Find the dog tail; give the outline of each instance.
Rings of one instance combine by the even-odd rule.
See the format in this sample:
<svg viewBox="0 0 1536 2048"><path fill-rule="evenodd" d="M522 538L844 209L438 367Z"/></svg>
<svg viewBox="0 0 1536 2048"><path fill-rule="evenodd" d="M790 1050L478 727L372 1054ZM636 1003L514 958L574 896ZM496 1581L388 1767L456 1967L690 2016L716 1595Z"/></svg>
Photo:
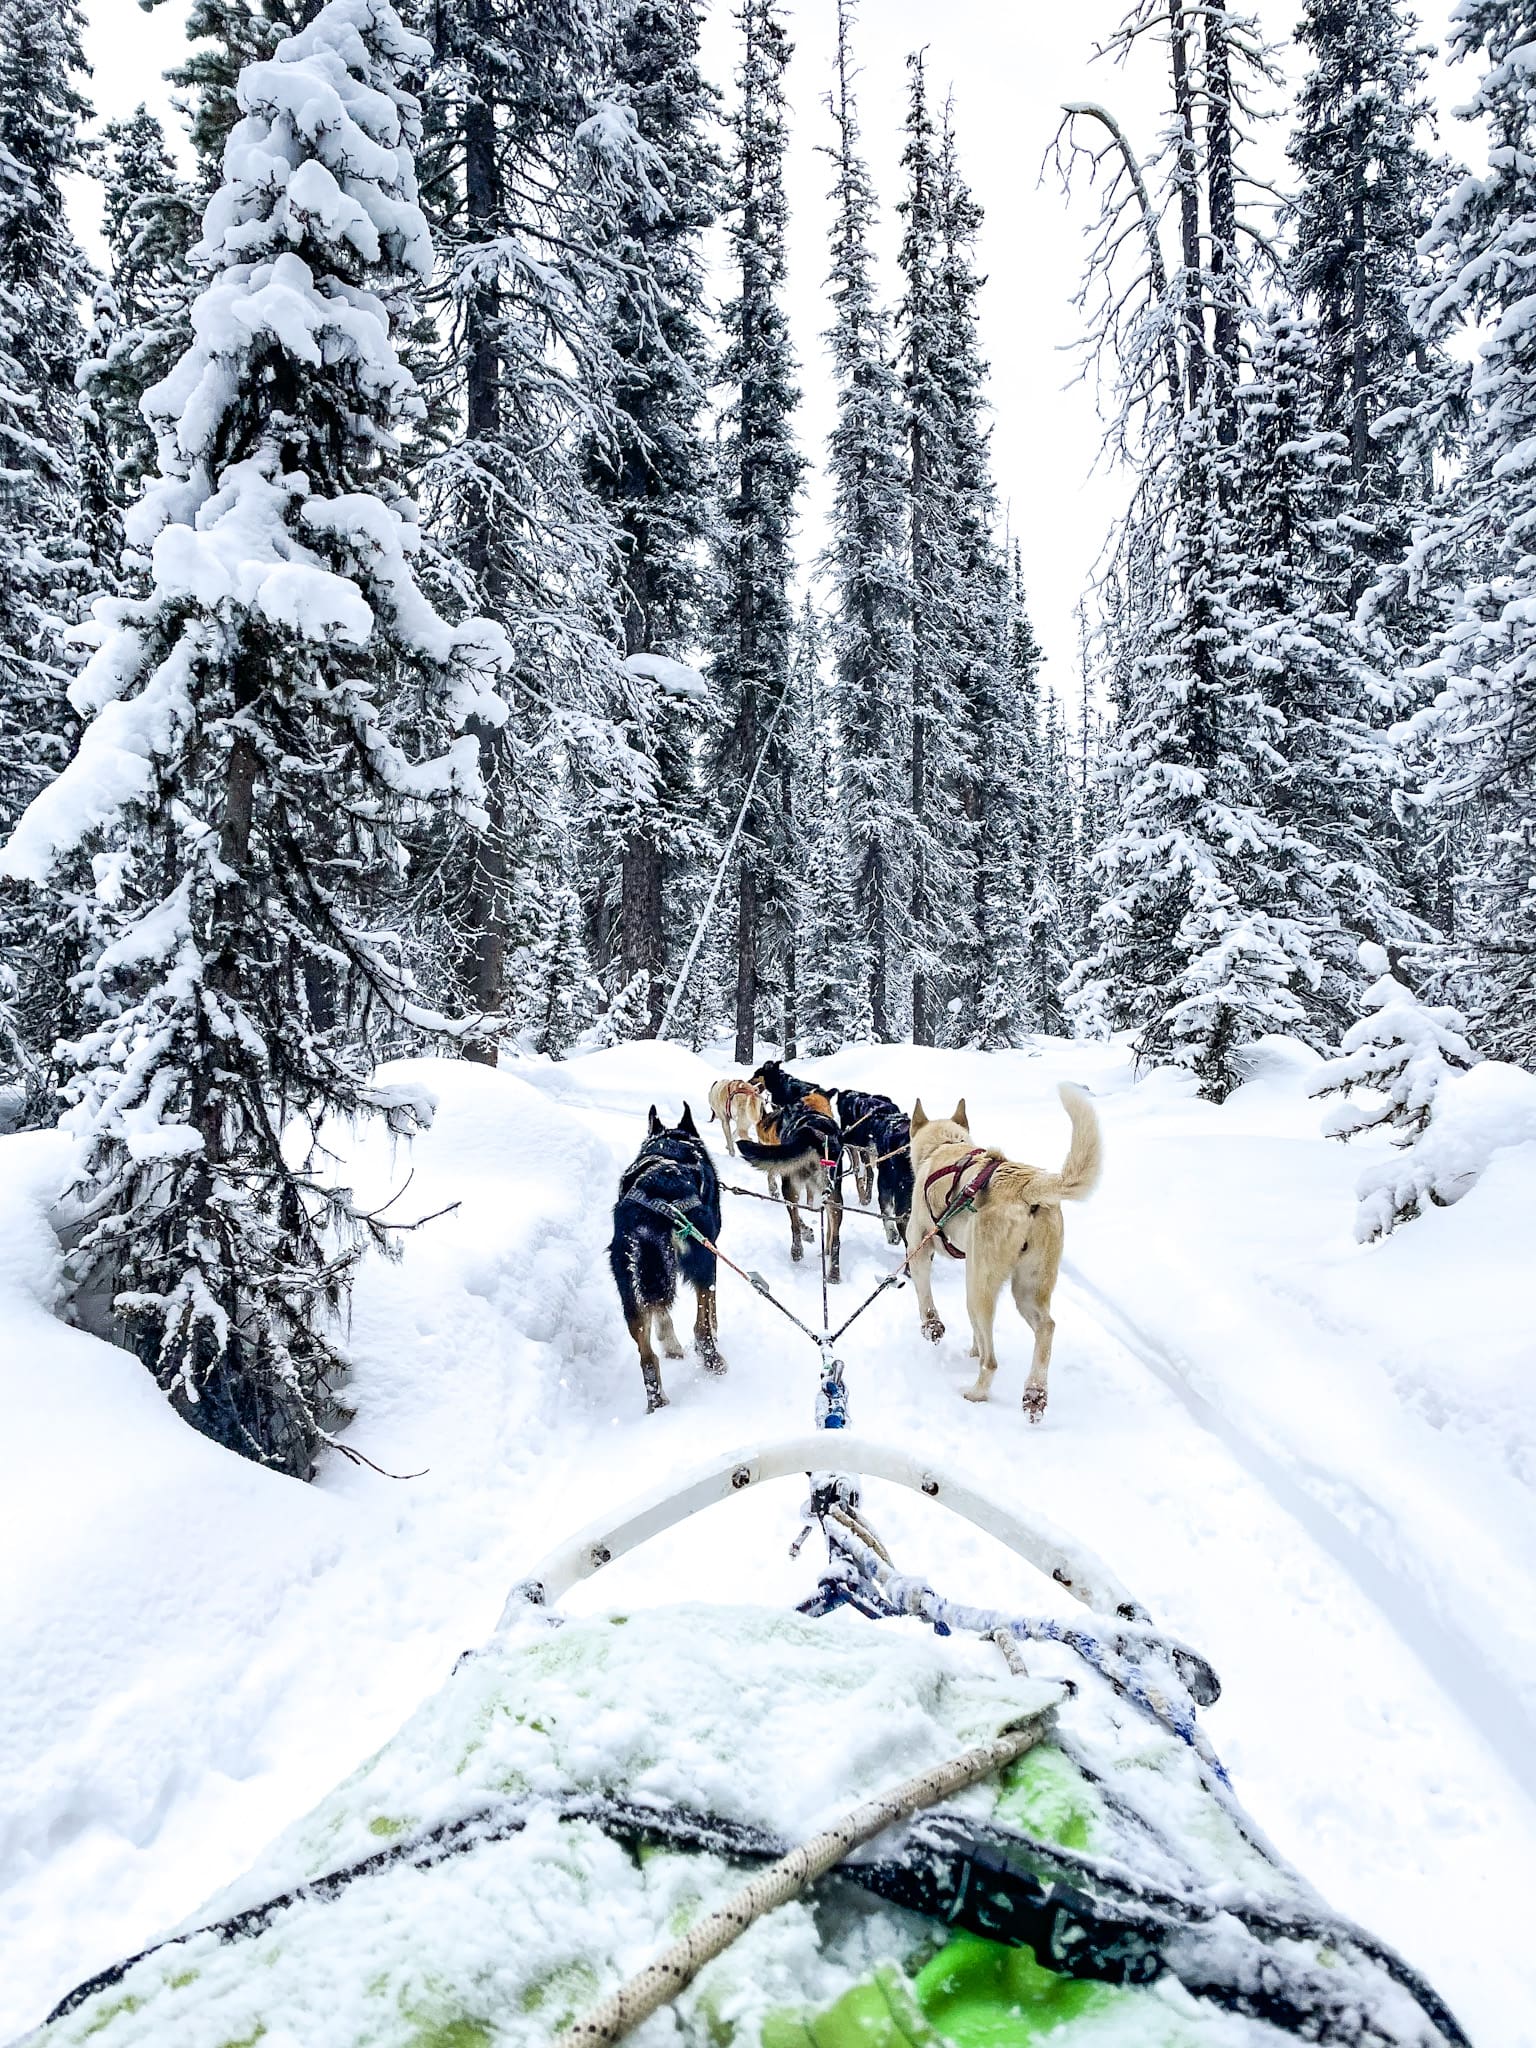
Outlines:
<svg viewBox="0 0 1536 2048"><path fill-rule="evenodd" d="M1102 1167L1102 1142L1099 1122L1091 1100L1082 1088L1063 1083L1057 1091L1072 1123L1072 1136L1067 1156L1059 1174L1034 1176L1029 1199L1051 1203L1089 1198L1097 1185Z"/></svg>
<svg viewBox="0 0 1536 2048"><path fill-rule="evenodd" d="M613 1236L608 1249L610 1265L627 1325L634 1323L641 1308L661 1306L670 1308L676 1297L678 1274L677 1248L672 1233L657 1227L656 1219L640 1205L621 1199L615 1210Z"/></svg>
<svg viewBox="0 0 1536 2048"><path fill-rule="evenodd" d="M811 1133L805 1133L787 1145L775 1143L769 1144L745 1139L738 1141L738 1152L752 1164L766 1168L777 1168L789 1162L821 1156L821 1141Z"/></svg>

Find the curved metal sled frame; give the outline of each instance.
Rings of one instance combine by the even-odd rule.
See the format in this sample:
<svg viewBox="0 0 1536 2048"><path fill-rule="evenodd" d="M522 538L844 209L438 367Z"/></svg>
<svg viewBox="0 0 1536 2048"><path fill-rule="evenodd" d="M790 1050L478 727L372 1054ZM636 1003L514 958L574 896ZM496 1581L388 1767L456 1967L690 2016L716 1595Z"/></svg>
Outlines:
<svg viewBox="0 0 1536 2048"><path fill-rule="evenodd" d="M574 1586L619 1557L696 1514L763 1481L834 1470L894 1483L938 1502L994 1538L1094 1612L1147 1628L1153 1618L1100 1559L1042 1517L1025 1517L994 1502L944 1467L844 1431L792 1437L734 1453L635 1500L617 1519L592 1524L552 1552L512 1590L497 1627L505 1629L527 1614L527 1606L553 1606Z"/></svg>

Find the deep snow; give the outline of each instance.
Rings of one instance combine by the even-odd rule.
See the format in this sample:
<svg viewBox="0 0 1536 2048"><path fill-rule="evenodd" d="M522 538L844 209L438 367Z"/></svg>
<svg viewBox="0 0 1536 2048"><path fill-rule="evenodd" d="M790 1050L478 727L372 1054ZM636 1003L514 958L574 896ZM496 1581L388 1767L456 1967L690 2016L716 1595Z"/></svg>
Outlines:
<svg viewBox="0 0 1536 2048"><path fill-rule="evenodd" d="M1526 1270L1536 1195L1536 1143L1504 1147L1467 1199L1365 1249L1353 1243L1354 1183L1382 1140L1324 1143L1308 1053L1277 1042L1248 1086L1215 1111L1170 1073L1132 1083L1122 1048L1049 1042L1003 1056L862 1047L813 1066L826 1077L947 1108L963 1092L979 1138L1054 1165L1067 1144L1055 1081L1081 1078L1097 1095L1108 1141L1105 1183L1090 1205L1070 1211L1049 1415L1032 1431L1019 1410L1028 1334L1005 1305L994 1402L970 1406L961 1282L948 1270L936 1282L950 1332L936 1351L920 1340L911 1290L887 1293L844 1344L856 1427L931 1454L1080 1535L1170 1627L1210 1655L1227 1689L1205 1722L1249 1809L1333 1902L1397 1943L1435 1979L1482 2048L1536 2044L1536 1978L1525 1921L1536 1852L1536 1407ZM49 1315L57 1254L44 1212L68 1165L68 1141L53 1135L0 1139L0 1544L0 2038L34 2021L68 1985L184 1918L381 1743L493 1626L508 1588L557 1539L668 1475L755 1439L801 1433L812 1419L812 1348L730 1273L722 1276L723 1381L684 1361L665 1368L672 1406L650 1419L603 1260L613 1185L654 1099L671 1116L721 1068L676 1046L629 1045L558 1065L412 1062L387 1071L437 1094L436 1125L407 1148L378 1131L351 1147L350 1176L365 1200L410 1184L392 1214L455 1208L408 1238L400 1265L368 1264L354 1306L354 1443L404 1481L334 1462L306 1489L220 1452L175 1420L137 1363ZM566 1603L581 1612L691 1598L791 1600L814 1580L813 1546L790 1563L800 1493L786 1482L729 1503L611 1567ZM1021 1610L1064 1599L940 1508L872 1486L869 1510L901 1560L952 1594ZM790 1268L783 1211L728 1196L723 1246L815 1319L816 1270ZM876 1224L850 1218L845 1231L845 1313L894 1261Z"/></svg>

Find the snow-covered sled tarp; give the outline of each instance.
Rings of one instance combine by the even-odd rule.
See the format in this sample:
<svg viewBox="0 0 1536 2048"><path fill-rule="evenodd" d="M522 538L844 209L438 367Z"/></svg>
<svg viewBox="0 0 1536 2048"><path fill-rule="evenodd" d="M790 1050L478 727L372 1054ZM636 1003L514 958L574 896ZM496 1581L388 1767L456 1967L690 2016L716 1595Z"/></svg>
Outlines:
<svg viewBox="0 0 1536 2048"><path fill-rule="evenodd" d="M172 1939L72 1994L30 2042L103 2048L540 2048L744 1884L752 1869L874 1796L1024 1722L1040 1737L1006 1769L879 1837L802 1897L757 1921L633 2038L741 2048L1004 2048L1007 2043L1188 2048L1306 2039L1374 2047L1459 2041L1456 2024L1398 1960L1333 1915L1242 1814L1192 1716L1199 1661L1121 1614L982 1632L992 1616L948 1605L870 1547L854 1493L825 1485L811 1497L832 1551L814 1613L692 1604L563 1620L533 1584L486 1647L467 1657L397 1736Z"/></svg>

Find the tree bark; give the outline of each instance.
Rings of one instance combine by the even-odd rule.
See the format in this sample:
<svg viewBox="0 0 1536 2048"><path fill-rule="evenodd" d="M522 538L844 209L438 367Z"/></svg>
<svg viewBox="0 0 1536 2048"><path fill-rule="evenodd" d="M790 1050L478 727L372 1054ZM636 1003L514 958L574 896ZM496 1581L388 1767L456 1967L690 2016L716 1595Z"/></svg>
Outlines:
<svg viewBox="0 0 1536 2048"><path fill-rule="evenodd" d="M739 869L738 906L735 1060L739 1066L752 1066L755 1054L755 1018L757 994L757 934L758 912L756 881L749 858L744 856Z"/></svg>
<svg viewBox="0 0 1536 2048"><path fill-rule="evenodd" d="M1178 177L1181 257L1184 275L1185 372L1188 410L1196 408L1204 385L1206 366L1203 290L1197 282L1201 271L1199 200L1199 173L1188 57L1188 36L1182 0L1170 0L1169 9L1171 58L1176 120L1179 128Z"/></svg>
<svg viewBox="0 0 1536 2048"><path fill-rule="evenodd" d="M1239 368L1240 321L1235 296L1238 287L1236 201L1231 100L1231 70L1225 0L1205 0L1206 78L1206 138L1212 286L1215 303L1213 322L1213 359L1218 379L1218 436L1224 446L1235 442L1237 431L1236 402Z"/></svg>
<svg viewBox="0 0 1536 2048"><path fill-rule="evenodd" d="M471 835L473 849L466 905L469 951L469 980L473 1002L483 1017L499 1017L505 1005L508 864L505 840L509 758L504 732L472 721L486 797L487 828ZM499 432L501 369L497 289L492 281L482 280L467 301L465 315L467 437L471 443L493 441ZM472 238L492 233L500 210L500 177L490 80L475 70L464 112L466 226ZM482 491L466 536L464 553L488 604L495 609L490 541L491 508ZM464 1038L463 1057L492 1067L498 1063L498 1045L494 1030ZM489 0L470 0L468 12L472 32L488 34L491 27Z"/></svg>
<svg viewBox="0 0 1536 2048"><path fill-rule="evenodd" d="M649 1033L654 1037L659 1033L666 998L665 977L664 873L662 852L653 835L640 823L627 835L620 861L619 950L621 983L626 988L642 971L648 975L647 1014ZM639 534L632 534L628 552L630 595L624 614L625 657L638 652L660 651L649 648L647 572Z"/></svg>

